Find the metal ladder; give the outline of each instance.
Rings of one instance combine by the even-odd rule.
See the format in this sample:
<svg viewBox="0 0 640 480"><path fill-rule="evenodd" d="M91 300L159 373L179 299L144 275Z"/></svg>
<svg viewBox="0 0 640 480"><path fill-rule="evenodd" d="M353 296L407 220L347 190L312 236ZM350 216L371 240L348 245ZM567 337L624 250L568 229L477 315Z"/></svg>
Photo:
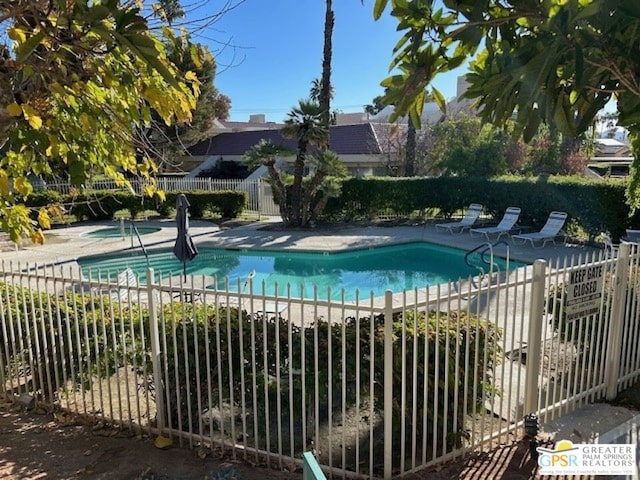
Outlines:
<svg viewBox="0 0 640 480"><path fill-rule="evenodd" d="M509 260L509 245L505 240L501 240L495 243L485 242L470 250L466 253L464 258L465 262L469 267L478 269L481 275L491 274L495 271L500 271L499 265L494 260L494 248L500 245L507 245L507 264ZM480 260L481 264L474 263L471 259L474 253L477 253ZM488 260L486 256L488 251L490 255ZM489 267L489 272L486 271L486 267Z"/></svg>
<svg viewBox="0 0 640 480"><path fill-rule="evenodd" d="M148 253L142 241L141 237L133 219L131 221L131 229L132 233L131 237L132 249L134 246L133 233L135 233L135 237L136 237L143 253L145 257L148 269L149 267L150 269L150 263Z"/></svg>

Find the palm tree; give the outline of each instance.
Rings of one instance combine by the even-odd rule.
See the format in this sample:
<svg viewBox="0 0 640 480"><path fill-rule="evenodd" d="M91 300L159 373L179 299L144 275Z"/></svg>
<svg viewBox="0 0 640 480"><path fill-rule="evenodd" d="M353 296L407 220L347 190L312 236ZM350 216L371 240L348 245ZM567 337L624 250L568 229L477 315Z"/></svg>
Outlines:
<svg viewBox="0 0 640 480"><path fill-rule="evenodd" d="M286 137L295 139L297 143L296 157L293 170L293 182L290 193L291 216L290 220L292 225L301 226L305 224L302 213L302 187L309 145L314 145L321 148L327 148L328 130L324 123L324 110L319 104L310 100L300 100L299 105L290 111L281 133Z"/></svg>
<svg viewBox="0 0 640 480"><path fill-rule="evenodd" d="M327 129L327 136L331 118L330 102L332 94L331 80L332 44L332 38L335 16L332 7L332 0L326 0L324 31L324 44L323 51L322 74L320 87L319 104L322 110L322 123Z"/></svg>
<svg viewBox="0 0 640 480"><path fill-rule="evenodd" d="M321 79L316 78L312 80L312 84L310 89L309 98L315 102L320 103L320 99L322 87ZM334 97L335 91L332 85L330 87L329 97L331 101Z"/></svg>
<svg viewBox="0 0 640 480"><path fill-rule="evenodd" d="M283 224L290 226L308 226L311 222L315 222L331 197L339 195L340 186L336 179L346 176L347 170L339 159L336 154L326 149L327 133L321 119L322 109L317 102L309 100L301 100L298 106L292 109L282 131L283 136L296 140L296 153L292 175L276 168L276 158L292 153L285 147L263 140L246 152L244 157L247 162L253 165L261 164L267 166L275 202L279 205ZM312 170L311 174L305 175L307 169ZM310 152L311 147L317 147L314 152Z"/></svg>
<svg viewBox="0 0 640 480"><path fill-rule="evenodd" d="M280 173L275 167L277 158L290 155L291 151L286 147L282 145L275 144L269 140L261 139L258 143L249 149L244 155L244 160L250 168L262 165L266 166L268 171L274 201L279 207L282 219L285 224L289 224L289 211L286 200L287 190L283 179Z"/></svg>

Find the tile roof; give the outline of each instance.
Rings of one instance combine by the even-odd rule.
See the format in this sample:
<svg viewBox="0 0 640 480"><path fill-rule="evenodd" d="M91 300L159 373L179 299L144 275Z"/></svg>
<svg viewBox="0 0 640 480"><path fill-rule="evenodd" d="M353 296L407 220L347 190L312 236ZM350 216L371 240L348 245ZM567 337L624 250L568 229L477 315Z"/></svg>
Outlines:
<svg viewBox="0 0 640 480"><path fill-rule="evenodd" d="M190 153L195 156L216 155L242 155L262 139L269 140L277 144L284 144L295 152L296 144L295 140L284 138L279 130L269 129L265 130L258 130L222 133L200 142L190 148ZM334 126L330 127L330 149L339 155L378 154L382 152L374 126L370 123Z"/></svg>
<svg viewBox="0 0 640 480"><path fill-rule="evenodd" d="M280 129L285 125L282 123L271 122L257 123L248 122L232 121L220 121L220 123L224 128L235 131L248 130L263 130Z"/></svg>

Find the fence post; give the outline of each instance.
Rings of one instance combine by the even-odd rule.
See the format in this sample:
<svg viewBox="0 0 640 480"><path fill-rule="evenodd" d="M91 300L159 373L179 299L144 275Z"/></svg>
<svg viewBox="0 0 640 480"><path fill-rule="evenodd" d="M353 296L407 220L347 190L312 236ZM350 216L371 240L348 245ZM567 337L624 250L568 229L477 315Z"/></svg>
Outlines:
<svg viewBox="0 0 640 480"><path fill-rule="evenodd" d="M149 309L150 339L152 354L152 366L154 383L156 407L157 426L161 434L165 427L165 417L164 392L162 378L162 373L160 357L160 338L157 314L156 296L154 271L153 268L147 268L147 292Z"/></svg>
<svg viewBox="0 0 640 480"><path fill-rule="evenodd" d="M261 210L263 190L262 185L262 180L260 177L256 182L254 190L257 192L256 198L257 204L258 217L258 221L262 220L261 219Z"/></svg>
<svg viewBox="0 0 640 480"><path fill-rule="evenodd" d="M606 387L606 400L612 400L617 396L618 386L618 380L620 369L620 359L624 320L626 292L628 280L628 272L630 252L630 244L621 242L615 267L613 296L611 302L611 310L606 344L607 350L605 365L604 380Z"/></svg>
<svg viewBox="0 0 640 480"><path fill-rule="evenodd" d="M393 317L392 304L393 294L391 290L386 290L385 295L384 318L384 405L383 409L384 427L384 480L392 479L392 454L393 444L392 439L393 429Z"/></svg>
<svg viewBox="0 0 640 480"><path fill-rule="evenodd" d="M533 269L533 277L531 307L527 340L526 361L524 411L525 414L533 413L537 411L539 393L538 388L539 375L541 355L541 341L544 312L544 308L546 287L546 272L547 262L539 259L534 262Z"/></svg>

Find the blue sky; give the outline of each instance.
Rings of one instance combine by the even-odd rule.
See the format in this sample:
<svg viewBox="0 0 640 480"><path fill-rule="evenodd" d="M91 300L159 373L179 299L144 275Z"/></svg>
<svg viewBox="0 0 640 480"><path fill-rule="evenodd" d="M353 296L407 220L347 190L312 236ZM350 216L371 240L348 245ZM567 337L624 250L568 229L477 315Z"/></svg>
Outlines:
<svg viewBox="0 0 640 480"><path fill-rule="evenodd" d="M290 109L301 99L307 97L312 80L321 76L325 1L321 0L247 0L223 16L210 27L203 38L193 37L197 42L208 43L218 62L218 71L215 82L218 89L232 99L230 120L247 121L252 113L265 113L268 121L282 121ZM373 20L372 11L373 0L364 0L364 5L358 0L334 0L335 24L333 38L332 83L336 93L331 107L347 113L359 111L375 97L383 92L380 82L387 76L393 48L400 36L394 19L387 13L377 22ZM436 79L435 85L448 99L455 96L456 78L462 71ZM224 49L219 42L230 42Z"/></svg>

